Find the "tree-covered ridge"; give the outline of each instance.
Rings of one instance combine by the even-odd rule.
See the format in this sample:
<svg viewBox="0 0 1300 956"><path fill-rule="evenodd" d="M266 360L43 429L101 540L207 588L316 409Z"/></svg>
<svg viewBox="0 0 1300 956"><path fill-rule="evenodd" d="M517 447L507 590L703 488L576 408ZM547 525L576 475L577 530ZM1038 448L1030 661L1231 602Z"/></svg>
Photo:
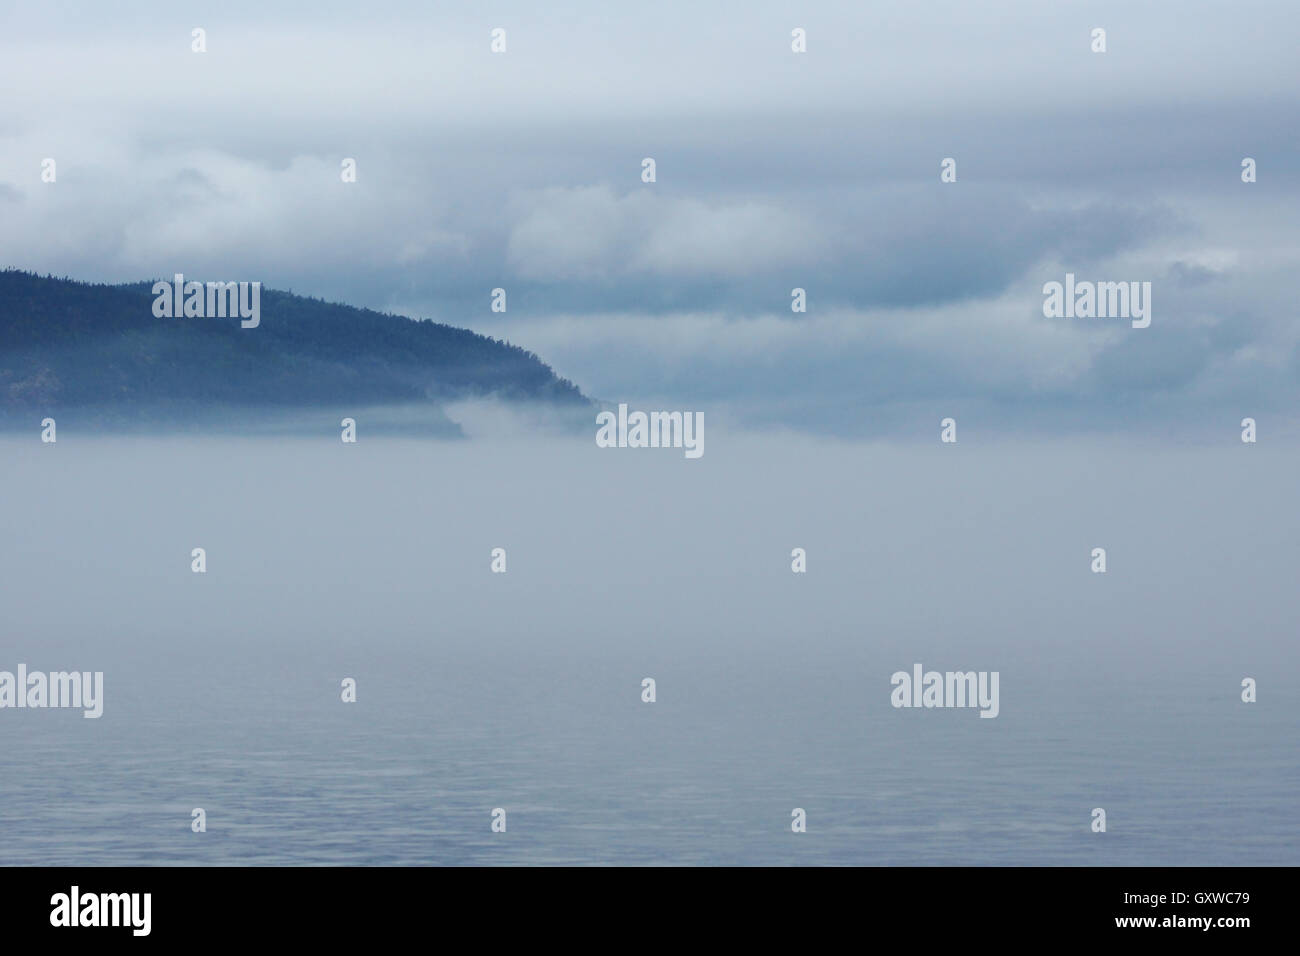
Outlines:
<svg viewBox="0 0 1300 956"><path fill-rule="evenodd" d="M559 377L534 354L509 343L439 323L411 319L266 289L261 292L261 324L256 328L241 329L238 318L155 318L152 281L123 285L92 284L9 269L0 272L0 410L132 406L276 405L299 406L434 401L493 395L507 399L583 404L586 400L572 383Z"/></svg>

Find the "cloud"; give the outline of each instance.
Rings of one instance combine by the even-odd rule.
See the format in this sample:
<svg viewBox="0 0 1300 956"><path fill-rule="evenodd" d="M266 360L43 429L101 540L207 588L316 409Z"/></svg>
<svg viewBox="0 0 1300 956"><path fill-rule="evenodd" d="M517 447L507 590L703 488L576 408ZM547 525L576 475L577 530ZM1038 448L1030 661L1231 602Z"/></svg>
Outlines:
<svg viewBox="0 0 1300 956"><path fill-rule="evenodd" d="M113 15L58 6L7 9L0 35L0 86L40 83L41 95L0 105L0 263L110 282L183 273L255 280L307 294L469 326L519 341L590 392L718 400L794 422L897 402L984 401L1020 410L1074 404L1119 418L1136 403L1237 400L1283 407L1294 394L1300 354L1293 317L1300 146L1288 38L1300 12L1267 4L1157 3L1078 6L1013 3L999 18L963 1L876 11L861 6L800 11L809 54L789 53L790 7L778 2L618 9L579 3L565 19L516 2L482 10L396 3L359 23L355 7L340 3L264 5L235 0L200 16L149 3ZM1042 320L1040 288L1068 270L1091 278L1152 280L1156 313L1146 333ZM503 24L511 37L506 56L488 53L488 30ZM1094 20L1110 31L1105 57L1086 52ZM189 52L189 30L209 29L209 54ZM1259 183L1239 182L1243 155L1259 160ZM58 159L58 184L39 182L42 158ZM939 183L939 161L957 158L958 182ZM490 291L507 288L509 313L490 313ZM808 314L788 311L793 287L807 290ZM644 156L657 159L658 183L639 181ZM340 182L342 158L357 158L358 182Z"/></svg>
<svg viewBox="0 0 1300 956"><path fill-rule="evenodd" d="M771 201L754 200L712 203L698 198L663 198L650 187L619 196L607 185L569 188L554 188L521 198L519 219L510 232L507 260L518 275L526 279L606 279L632 276L733 278L761 274L775 267L808 266L827 252L827 238L807 214L800 214Z"/></svg>

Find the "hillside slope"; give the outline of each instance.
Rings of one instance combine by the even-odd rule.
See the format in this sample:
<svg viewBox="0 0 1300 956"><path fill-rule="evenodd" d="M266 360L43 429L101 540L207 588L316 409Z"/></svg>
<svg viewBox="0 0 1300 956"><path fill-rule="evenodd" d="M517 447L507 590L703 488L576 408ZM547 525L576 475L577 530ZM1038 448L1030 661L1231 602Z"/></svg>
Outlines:
<svg viewBox="0 0 1300 956"><path fill-rule="evenodd" d="M260 301L260 325L242 329L238 318L157 318L153 313L152 281L128 285L91 284L6 269L0 273L0 417L67 410L94 411L122 421L137 413L163 417L219 408L270 406L285 409L437 403L481 396L579 406L587 402L577 387L557 375L535 355L508 343L443 324L408 319L263 288Z"/></svg>

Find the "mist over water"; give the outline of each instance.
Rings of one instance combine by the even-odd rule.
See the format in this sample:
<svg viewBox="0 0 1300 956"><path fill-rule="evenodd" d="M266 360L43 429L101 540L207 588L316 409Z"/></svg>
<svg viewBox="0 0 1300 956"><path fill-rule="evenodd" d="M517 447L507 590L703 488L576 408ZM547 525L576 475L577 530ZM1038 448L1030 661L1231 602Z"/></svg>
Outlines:
<svg viewBox="0 0 1300 956"><path fill-rule="evenodd" d="M679 449L597 449L590 435L434 440L369 436L362 418L354 446L325 429L319 437L96 437L61 428L55 446L29 435L0 437L4 495L0 510L0 669L104 671L104 716L87 721L78 710L0 710L0 862L7 864L492 864L496 863L1275 864L1299 864L1295 571L1300 545L1293 486L1300 453L1268 444L1090 439L870 443L706 428L704 457L688 461ZM975 709L893 709L889 676L918 662L928 670L1000 671L1000 716L982 720ZM1107 574L1089 572L1091 548L1107 548ZM790 833L791 808L807 809L808 833ZM1108 833L1089 832L1091 808L1106 808ZM508 832L490 832L491 808L507 808ZM1243 677L1259 681L1258 703L1240 702ZM793 547L807 549L808 573L790 573ZM193 547L207 549L207 574L190 573ZM508 573L489 572L494 547L507 549ZM356 678L358 703L340 702L342 678ZM208 833L190 832L192 808L206 809ZM657 702L641 703L643 677L657 680Z"/></svg>

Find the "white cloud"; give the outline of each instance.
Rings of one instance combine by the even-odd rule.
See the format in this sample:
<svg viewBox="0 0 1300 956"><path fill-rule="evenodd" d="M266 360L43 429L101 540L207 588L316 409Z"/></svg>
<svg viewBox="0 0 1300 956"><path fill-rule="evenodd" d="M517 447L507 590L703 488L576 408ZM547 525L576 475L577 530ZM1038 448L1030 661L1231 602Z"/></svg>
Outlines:
<svg viewBox="0 0 1300 956"><path fill-rule="evenodd" d="M826 250L826 232L807 217L788 211L773 201L708 202L693 198L664 198L650 185L620 196L607 186L548 189L519 199L520 219L511 231L508 250L509 262L523 277L540 279L605 278L640 274L690 276L743 276L775 267L811 264Z"/></svg>

